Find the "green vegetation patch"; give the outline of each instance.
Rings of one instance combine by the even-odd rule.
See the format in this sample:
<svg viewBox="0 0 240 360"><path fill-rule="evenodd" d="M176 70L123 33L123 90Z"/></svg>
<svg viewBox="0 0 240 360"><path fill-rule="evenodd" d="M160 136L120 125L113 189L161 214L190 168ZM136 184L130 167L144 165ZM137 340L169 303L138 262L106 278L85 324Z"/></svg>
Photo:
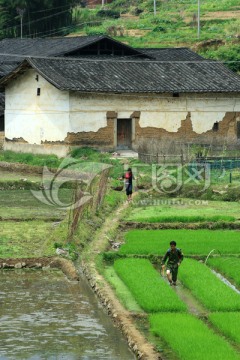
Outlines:
<svg viewBox="0 0 240 360"><path fill-rule="evenodd" d="M116 294L124 306L130 311L138 312L142 312L141 308L137 303L132 294L128 288L124 283L118 276L115 271L113 267L106 267L104 271L104 275L107 280L115 290Z"/></svg>
<svg viewBox="0 0 240 360"><path fill-rule="evenodd" d="M58 167L61 162L61 158L60 160L56 155L38 155L30 153L18 153L8 150L6 151L1 151L0 154L0 161L10 162L17 163L22 163L34 166L43 166L45 165L49 167Z"/></svg>
<svg viewBox="0 0 240 360"><path fill-rule="evenodd" d="M130 290L138 303L146 312L171 311L186 311L186 305L178 298L176 294L162 278L149 261L145 259L119 259L114 262L114 269L118 275Z"/></svg>
<svg viewBox="0 0 240 360"><path fill-rule="evenodd" d="M37 194L40 194L38 199L36 199L30 190L2 190L0 193L0 218L4 220L7 219L17 219L21 220L36 219L41 219L54 220L63 219L66 215L66 210L61 209L58 204L54 204L51 198L46 198L41 190L37 190ZM69 204L72 200L72 190L68 189L60 189L58 193L59 200L64 204Z"/></svg>
<svg viewBox="0 0 240 360"><path fill-rule="evenodd" d="M144 206L133 208L127 219L128 221L145 222L153 223L156 222L201 222L206 221L210 222L223 221L234 221L239 218L239 205L236 203L228 203L208 201L199 201L188 199L156 199L156 204L159 200L160 204L155 206Z"/></svg>
<svg viewBox="0 0 240 360"><path fill-rule="evenodd" d="M189 230L183 229L179 230L171 229L166 230L134 230L130 231L125 235L126 243L122 245L119 251L120 254L140 254L144 255L153 254L163 256L168 248L170 240L175 240L177 243L177 247L181 248L185 255L202 255L207 256L210 251L214 249L218 250L222 254L234 254L239 253L239 242L240 236L238 231L228 230L221 231L217 230Z"/></svg>
<svg viewBox="0 0 240 360"><path fill-rule="evenodd" d="M192 294L208 309L212 311L240 311L240 298L239 294L232 289L223 282L205 265L195 260L191 259L185 259L180 268L179 274L179 278L185 287L191 290Z"/></svg>
<svg viewBox="0 0 240 360"><path fill-rule="evenodd" d="M179 314L166 313L164 314L152 314L150 317L150 322L151 330L155 335L164 339L172 348L180 360L236 360L240 358L238 353L222 338L216 334L210 329L200 320L189 314L185 314L177 313Z"/></svg>
<svg viewBox="0 0 240 360"><path fill-rule="evenodd" d="M53 234L55 227L52 223L47 223L42 221L20 222L2 221L1 224L0 247L0 258L17 257L38 257L46 255L54 255L55 251L52 245L50 250L46 248L45 243Z"/></svg>
<svg viewBox="0 0 240 360"><path fill-rule="evenodd" d="M239 330L240 318L240 313L238 312L223 312L225 313L218 312L214 312L216 313L212 313L209 315L209 319L214 326L226 336L237 343L240 344L240 334Z"/></svg>
<svg viewBox="0 0 240 360"><path fill-rule="evenodd" d="M235 284L239 287L240 285L240 258L230 257L232 258L217 257L219 258L209 258L207 264L214 268L215 270L219 272L230 280L233 280Z"/></svg>

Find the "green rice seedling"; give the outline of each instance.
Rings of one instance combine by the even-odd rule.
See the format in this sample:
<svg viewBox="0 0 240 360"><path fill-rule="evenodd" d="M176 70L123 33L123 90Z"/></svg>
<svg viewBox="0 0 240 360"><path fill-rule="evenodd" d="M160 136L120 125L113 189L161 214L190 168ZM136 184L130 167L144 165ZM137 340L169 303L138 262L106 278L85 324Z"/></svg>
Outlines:
<svg viewBox="0 0 240 360"><path fill-rule="evenodd" d="M107 280L115 290L116 293L118 297L125 307L130 311L138 312L142 312L143 311L137 303L132 294L128 288L118 276L112 266L105 268L104 273L104 275Z"/></svg>
<svg viewBox="0 0 240 360"><path fill-rule="evenodd" d="M214 312L216 313L212 313L209 315L209 319L214 326L221 332L226 336L240 345L240 334L239 330L240 318L240 312L223 312L225 313L219 312Z"/></svg>
<svg viewBox="0 0 240 360"><path fill-rule="evenodd" d="M192 259L185 259L181 266L179 273L179 278L184 285L191 290L192 294L208 309L212 311L240 311L240 298L239 294L232 289L218 278L206 265Z"/></svg>
<svg viewBox="0 0 240 360"><path fill-rule="evenodd" d="M115 271L130 290L138 303L146 312L171 311L186 311L186 305L180 300L176 294L163 279L148 260L144 259L134 259L120 259L115 261L114 266Z"/></svg>
<svg viewBox="0 0 240 360"><path fill-rule="evenodd" d="M128 221L147 222L199 222L206 221L210 222L223 221L234 221L239 218L239 205L235 202L211 201L196 200L183 198L169 199L160 199L148 198L136 202L137 207L133 207L126 220Z"/></svg>
<svg viewBox="0 0 240 360"><path fill-rule="evenodd" d="M209 258L207 264L211 266L214 269L219 272L226 277L231 281L233 280L235 284L239 287L240 287L240 258L233 257L227 258L221 257L217 257L219 258Z"/></svg>
<svg viewBox="0 0 240 360"><path fill-rule="evenodd" d="M200 320L189 314L177 313L178 314L166 313L161 314L154 314L150 315L150 327L152 332L157 336L159 336L167 342L174 351L180 360L239 360L240 358L239 354L230 346L230 344L221 337L216 334L210 329Z"/></svg>
<svg viewBox="0 0 240 360"><path fill-rule="evenodd" d="M179 222L183 223L196 222L216 222L221 221L234 222L235 218L232 216L217 215L208 217L206 216L190 216L192 215L186 216L182 215L178 216L166 216L162 215L160 216L154 216L143 219L140 218L142 217L136 217L134 220L137 222L158 223L168 223Z"/></svg>
<svg viewBox="0 0 240 360"><path fill-rule="evenodd" d="M128 232L125 236L126 242L119 250L121 254L142 254L146 255L151 254L160 255L164 255L168 247L171 240L175 240L177 243L177 247L181 248L185 255L202 255L207 256L211 250L216 249L222 254L234 254L239 253L239 245L240 235L238 231L230 230L218 231L220 230L190 230L182 229L180 230L172 229L166 230L133 230Z"/></svg>
<svg viewBox="0 0 240 360"><path fill-rule="evenodd" d="M179 201L179 205L177 202L169 205L168 202L170 200L165 200L166 204L161 204L161 206L157 206L137 207L133 209L127 219L129 221L152 223L161 222L184 222L182 223L191 222L203 222L232 221L234 222L238 216L237 208L229 209L229 203L228 206L217 208L213 204L207 206L203 206L189 205L185 199ZM232 215L236 213L236 217Z"/></svg>

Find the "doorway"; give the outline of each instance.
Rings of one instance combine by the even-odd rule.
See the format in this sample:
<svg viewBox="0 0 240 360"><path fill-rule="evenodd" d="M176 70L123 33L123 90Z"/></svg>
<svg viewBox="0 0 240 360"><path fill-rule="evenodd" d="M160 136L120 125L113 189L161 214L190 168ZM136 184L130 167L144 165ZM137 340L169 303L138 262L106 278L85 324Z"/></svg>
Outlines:
<svg viewBox="0 0 240 360"><path fill-rule="evenodd" d="M130 118L126 119L117 119L117 148L120 149L131 149L132 143L132 119Z"/></svg>

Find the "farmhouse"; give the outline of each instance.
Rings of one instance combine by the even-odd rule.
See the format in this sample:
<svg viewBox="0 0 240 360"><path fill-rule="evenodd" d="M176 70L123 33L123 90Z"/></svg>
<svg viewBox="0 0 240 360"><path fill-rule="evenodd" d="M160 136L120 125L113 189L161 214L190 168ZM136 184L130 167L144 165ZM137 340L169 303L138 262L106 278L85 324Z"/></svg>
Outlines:
<svg viewBox="0 0 240 360"><path fill-rule="evenodd" d="M71 146L90 146L106 150L130 148L138 151L139 147L149 148L155 144L160 151L178 153L185 150L187 145L198 144L215 148L224 147L230 149L240 149L240 77L226 68L223 64L205 59L186 48L166 49L135 49L105 36L70 38L75 40L57 39L48 39L44 45L44 39L13 40L11 48L5 44L5 53L0 41L0 51L6 64L6 58L16 64L0 81L1 88L5 90L5 139L4 148L19 151L46 153L55 153L61 156L65 155Z"/></svg>

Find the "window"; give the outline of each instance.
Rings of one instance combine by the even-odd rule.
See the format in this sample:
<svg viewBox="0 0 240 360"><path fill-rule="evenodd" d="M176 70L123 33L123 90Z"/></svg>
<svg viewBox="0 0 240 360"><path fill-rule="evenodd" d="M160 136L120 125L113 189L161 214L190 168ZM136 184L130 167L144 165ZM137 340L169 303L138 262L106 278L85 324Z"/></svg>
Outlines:
<svg viewBox="0 0 240 360"><path fill-rule="evenodd" d="M217 131L219 130L219 123L217 122L216 121L213 125L212 130L216 132Z"/></svg>
<svg viewBox="0 0 240 360"><path fill-rule="evenodd" d="M39 88L37 88L37 96L40 96L41 92L41 89Z"/></svg>

